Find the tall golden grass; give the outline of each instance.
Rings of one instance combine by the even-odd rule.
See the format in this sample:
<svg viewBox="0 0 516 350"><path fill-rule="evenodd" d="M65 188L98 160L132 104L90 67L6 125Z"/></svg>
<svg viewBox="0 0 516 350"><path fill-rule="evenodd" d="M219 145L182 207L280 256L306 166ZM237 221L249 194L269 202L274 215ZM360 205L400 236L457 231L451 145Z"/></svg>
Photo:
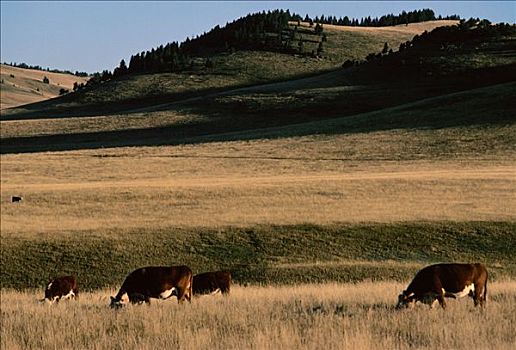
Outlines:
<svg viewBox="0 0 516 350"><path fill-rule="evenodd" d="M490 283L487 309L474 308L471 299L449 300L446 311L439 308L431 310L425 305L419 305L416 309L399 311L394 308L397 295L406 285L392 282L364 282L356 284L338 284L304 285L288 287L248 287L236 286L229 297L216 296L194 299L192 304L178 305L175 300L155 301L149 306L133 306L117 311L108 308L108 299L113 290L81 294L79 301L70 301L51 306L36 303L42 292L18 292L6 290L1 291L2 321L1 349L155 349L164 348L195 349L434 349L512 349L516 343L516 281Z"/></svg>

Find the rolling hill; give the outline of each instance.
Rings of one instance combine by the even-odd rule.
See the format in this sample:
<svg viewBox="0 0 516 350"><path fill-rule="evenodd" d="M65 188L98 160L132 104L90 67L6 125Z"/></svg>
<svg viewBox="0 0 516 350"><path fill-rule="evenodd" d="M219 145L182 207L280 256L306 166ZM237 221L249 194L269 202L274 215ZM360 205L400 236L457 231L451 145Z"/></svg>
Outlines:
<svg viewBox="0 0 516 350"><path fill-rule="evenodd" d="M276 283L408 279L420 265L442 261L484 261L495 279L516 276L514 253L515 192L514 188L515 130L515 26L464 25L451 28L436 22L386 28L326 28L328 51L318 58L267 51L238 51L215 56L213 69L122 76L74 94L5 111L1 119L2 194L2 284L16 289L43 284L47 271L78 273L91 289L107 286L141 264L188 263L194 270L230 268L239 283ZM389 47L404 49L378 55L390 35ZM11 204L10 195L23 195L23 203ZM361 61L342 66L345 60Z"/></svg>
<svg viewBox="0 0 516 350"><path fill-rule="evenodd" d="M58 97L61 88L71 91L75 82L79 84L87 82L87 78L79 77L69 74L57 73L38 70L20 68L2 64L0 66L1 90L0 109L10 108ZM48 84L43 82L44 76L50 80Z"/></svg>
<svg viewBox="0 0 516 350"><path fill-rule="evenodd" d="M221 53L211 57L214 68L208 69L202 66L204 58L194 59L194 69L183 72L144 74L123 76L101 84L91 89L87 89L55 100L28 105L2 113L2 119L35 118L66 116L91 116L124 112L128 110L150 106L245 86L288 80L312 75L338 68L346 59L362 60L372 52L379 52L387 41L389 47L395 48L415 35L438 27L457 23L457 21L443 20L388 27L349 27L326 25L324 32L328 38L321 58L306 57L300 55L258 50L240 50L230 53ZM303 22L299 26L308 28L308 24Z"/></svg>
<svg viewBox="0 0 516 350"><path fill-rule="evenodd" d="M401 51L375 55L366 62L296 79L234 88L240 76L167 74L140 75L125 77L104 83L98 88L10 111L2 115L2 152L73 149L138 145L177 144L207 138L217 138L217 134L242 133L252 130L319 121L322 129L324 123L332 124L332 119L349 117L440 96L505 83L492 91L502 91L500 104L491 106L496 111L500 105L505 107L496 118L482 120L482 116L475 117L476 124L510 122L514 105L507 96L516 77L516 50L514 46L515 26L466 27L440 27L402 44L408 47ZM453 125L465 125L471 122L471 117L461 114L453 119ZM414 120L407 119L396 124L401 128L416 125ZM370 129L383 128L387 124L380 119L377 124L368 125ZM370 32L401 30L395 27L387 29L366 30ZM272 53L256 52L252 55L276 55ZM149 95L141 98L142 86ZM437 119L433 118L432 127L438 127ZM441 118L438 123L448 123Z"/></svg>

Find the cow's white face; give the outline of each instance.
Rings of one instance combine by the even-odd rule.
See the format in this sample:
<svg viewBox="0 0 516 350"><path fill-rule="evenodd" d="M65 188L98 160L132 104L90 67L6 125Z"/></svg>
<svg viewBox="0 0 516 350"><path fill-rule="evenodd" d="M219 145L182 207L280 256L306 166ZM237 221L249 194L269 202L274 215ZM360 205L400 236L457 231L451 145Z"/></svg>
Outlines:
<svg viewBox="0 0 516 350"><path fill-rule="evenodd" d="M396 307L397 309L406 308L410 308L414 307L415 303L414 293L407 294L407 293L408 292L404 291L398 296L398 303Z"/></svg>
<svg viewBox="0 0 516 350"><path fill-rule="evenodd" d="M111 296L111 298L110 307L113 308L118 309L123 307L127 305L128 301L128 297L127 294L124 294L121 298L117 299L117 298Z"/></svg>
<svg viewBox="0 0 516 350"><path fill-rule="evenodd" d="M51 288L53 283L51 281L47 286L45 290L45 300L51 301L52 297L52 293Z"/></svg>

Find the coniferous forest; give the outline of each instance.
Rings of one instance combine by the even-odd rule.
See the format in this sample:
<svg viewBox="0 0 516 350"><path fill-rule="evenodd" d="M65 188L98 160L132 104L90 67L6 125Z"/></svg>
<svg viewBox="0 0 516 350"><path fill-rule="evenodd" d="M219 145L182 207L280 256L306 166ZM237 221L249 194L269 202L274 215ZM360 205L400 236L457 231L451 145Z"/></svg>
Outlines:
<svg viewBox="0 0 516 350"><path fill-rule="evenodd" d="M304 42L322 43L326 41L323 24L351 26L389 26L441 19L459 19L456 15L445 17L436 17L434 11L429 9L401 12L397 15L390 14L375 18L367 17L360 19L351 19L347 17L323 16L312 18L307 15L303 17L288 10L277 10L250 14L227 24L223 27L217 26L208 32L193 38L188 38L182 43L174 42L132 55L128 64L124 59L113 72L106 71L94 75L90 84L129 74L168 72L179 72L191 68L193 64L192 57L204 57L204 64L206 68L212 67L213 62L209 57L214 54L239 50L265 50L277 52L317 56L321 50L304 52ZM308 29L299 25L301 21L311 24Z"/></svg>

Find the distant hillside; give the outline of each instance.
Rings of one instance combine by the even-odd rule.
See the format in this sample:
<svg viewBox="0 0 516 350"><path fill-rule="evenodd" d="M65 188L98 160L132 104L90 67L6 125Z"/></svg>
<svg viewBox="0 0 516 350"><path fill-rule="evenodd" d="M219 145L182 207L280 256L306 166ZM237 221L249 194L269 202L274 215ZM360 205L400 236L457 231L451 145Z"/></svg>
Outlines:
<svg viewBox="0 0 516 350"><path fill-rule="evenodd" d="M488 85L516 81L516 25L475 25L470 23L471 27L467 25L437 28L400 45L403 50L368 55L368 62L348 62L343 69L308 78L244 89L227 95L208 99L191 107L195 112L205 115L211 111L226 115L245 115L245 121L262 120L265 114L270 123L283 123L298 122L323 118L326 119L370 111L426 98Z"/></svg>
<svg viewBox="0 0 516 350"><path fill-rule="evenodd" d="M196 65L191 60L196 57L202 57L206 60L201 64L208 68L214 67L210 56L220 53L230 53L241 50L256 50L295 54L304 56L321 57L326 45L327 39L324 24L336 26L385 27L438 20L431 9L404 12L396 16L392 14L376 18L367 17L360 20L330 16L323 16L313 19L307 16L303 19L300 15L281 10L255 13L240 18L221 27L217 25L208 32L191 39L187 38L183 43L174 42L131 56L128 67L124 61L113 71L114 76L139 73L176 72L191 68ZM457 16L444 18L458 20ZM110 78L107 74L102 78ZM303 21L307 25L301 25Z"/></svg>
<svg viewBox="0 0 516 350"><path fill-rule="evenodd" d="M74 82L85 83L88 78L75 76L71 74L57 73L40 70L20 68L2 64L0 67L0 87L1 91L0 104L0 109L9 108L27 104L45 100L59 96L61 89L72 91ZM48 84L43 81L46 76L48 79Z"/></svg>
<svg viewBox="0 0 516 350"><path fill-rule="evenodd" d="M456 24L459 21L433 21L396 26L382 27L353 27L325 25L324 33L327 38L320 58L267 51L242 50L231 53L221 53L211 57L213 64L211 68L206 67L204 58L193 59L194 64L192 68L183 72L126 75L54 100L20 108L8 112L17 117L40 117L65 115L96 115L103 113L110 113L177 101L182 99L239 87L298 78L339 68L345 60L364 60L366 56L372 52L379 52L387 41L389 47L397 47L414 36L438 27ZM300 22L299 31L309 29L309 22ZM317 49L316 43L305 43L305 50Z"/></svg>
<svg viewBox="0 0 516 350"><path fill-rule="evenodd" d="M402 50L368 55L368 61L310 76L259 85L238 86L239 79L250 78L249 72L229 74L171 74L137 75L102 84L100 88L68 95L58 99L17 109L2 116L2 151L78 149L116 146L173 144L223 138L230 135L254 134L265 128L286 128L303 123L320 122L313 133L327 129L324 125L332 125L332 120L338 118L351 118L359 114L371 112L459 92L516 81L516 50L514 46L516 26L483 24L470 22L454 27L439 28L401 44ZM452 109L455 100L469 95L455 95L449 99L443 99L431 108L439 111L440 102L447 106L442 113L444 118L420 120L407 113L407 118L395 122L387 115L387 119L379 118L376 124L370 120L363 125L344 123L343 133L365 128L369 130L396 128L466 126L470 124L480 125L513 123L515 107L511 102L513 83L494 90L483 90L457 110ZM269 57L268 65L273 66L275 53L261 54L262 61L254 60L256 74L274 73L282 70L279 62L276 70L266 68L265 57ZM6 120L35 119L26 123L11 123ZM230 58L245 57L241 51ZM424 108L414 115L427 115ZM250 67L249 62L244 60L241 67ZM479 98L489 92L490 98ZM456 114L444 112L454 110Z"/></svg>
<svg viewBox="0 0 516 350"><path fill-rule="evenodd" d="M437 79L452 75L459 75L466 72L483 69L487 69L493 77L495 67L504 69L498 73L506 78L516 79L516 71L510 68L516 67L516 25L502 24L493 25L486 20L480 21L472 19L468 21L462 21L455 26L437 28L430 32L425 31L411 40L401 44L397 52L386 51L368 55L366 59L367 63L358 65L362 80L367 76L375 81L380 79L397 80L432 78ZM352 66L349 62L345 62L344 67ZM481 75L476 78L481 79Z"/></svg>

